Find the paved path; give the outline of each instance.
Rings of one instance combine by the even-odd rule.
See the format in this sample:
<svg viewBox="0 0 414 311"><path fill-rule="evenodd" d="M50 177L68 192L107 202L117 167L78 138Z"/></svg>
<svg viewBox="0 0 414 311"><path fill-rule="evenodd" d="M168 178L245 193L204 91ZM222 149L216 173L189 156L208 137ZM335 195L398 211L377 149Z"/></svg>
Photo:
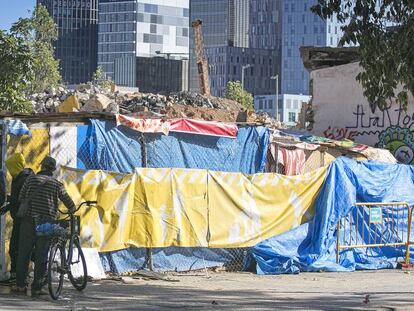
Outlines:
<svg viewBox="0 0 414 311"><path fill-rule="evenodd" d="M47 297L35 300L30 297L10 294L8 287L0 286L0 310L147 310L414 310L414 273L405 272L400 270L389 270L346 273L304 273L299 275L261 276L245 273L210 273L207 277L205 273L172 276L177 282L136 279L129 277L121 281L103 281L91 283L83 293L79 293L66 284L62 300L54 302ZM364 301L369 294L368 301Z"/></svg>

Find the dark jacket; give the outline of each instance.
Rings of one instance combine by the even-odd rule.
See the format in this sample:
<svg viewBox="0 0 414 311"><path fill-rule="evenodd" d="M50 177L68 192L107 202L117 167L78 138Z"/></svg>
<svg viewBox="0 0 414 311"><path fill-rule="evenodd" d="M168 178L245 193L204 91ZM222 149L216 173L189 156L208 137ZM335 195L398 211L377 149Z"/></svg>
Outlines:
<svg viewBox="0 0 414 311"><path fill-rule="evenodd" d="M17 218L16 217L16 213L17 213L20 201L19 200L19 196L25 182L28 177L34 174L33 170L29 168L26 168L18 174L15 178L13 178L11 186L11 192L9 198L9 202L10 212L13 219Z"/></svg>
<svg viewBox="0 0 414 311"><path fill-rule="evenodd" d="M1 169L0 171L0 205L3 205L5 202L7 197L6 196L6 190L7 192L6 185L6 179L5 174Z"/></svg>

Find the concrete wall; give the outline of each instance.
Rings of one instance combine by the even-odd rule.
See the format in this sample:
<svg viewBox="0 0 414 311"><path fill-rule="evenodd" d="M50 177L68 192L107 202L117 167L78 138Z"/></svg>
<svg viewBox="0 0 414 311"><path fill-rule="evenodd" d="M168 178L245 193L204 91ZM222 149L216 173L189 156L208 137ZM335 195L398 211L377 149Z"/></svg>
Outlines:
<svg viewBox="0 0 414 311"><path fill-rule="evenodd" d="M410 95L407 111L403 110L401 106L393 100L385 111L376 110L372 111L367 100L363 95L363 89L355 79L360 70L358 63L350 64L316 70L311 73L313 98L312 105L314 112L314 122L311 132L316 135L339 140L344 139L350 139L363 144L389 149L400 162L414 164L414 140L413 136L414 124L414 99Z"/></svg>

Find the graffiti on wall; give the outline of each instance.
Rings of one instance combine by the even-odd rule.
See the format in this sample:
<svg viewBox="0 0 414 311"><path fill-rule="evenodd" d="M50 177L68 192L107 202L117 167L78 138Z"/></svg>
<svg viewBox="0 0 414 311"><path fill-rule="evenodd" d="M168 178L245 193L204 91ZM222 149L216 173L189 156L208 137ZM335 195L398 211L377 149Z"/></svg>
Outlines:
<svg viewBox="0 0 414 311"><path fill-rule="evenodd" d="M354 110L350 121L343 127L336 127L328 126L323 133L324 136L331 139L340 140L345 139L354 140L358 139L359 142L364 143L364 137L369 136L375 136L377 141L374 147L384 148L389 150L399 162L407 164L414 164L414 138L413 134L414 126L414 114L404 110L401 105L391 105L382 111L372 112L366 105L358 104Z"/></svg>
<svg viewBox="0 0 414 311"><path fill-rule="evenodd" d="M376 147L382 148L390 150L390 151L399 162L407 164L414 164L414 145L413 134L409 128L403 128L399 126L392 126L380 133Z"/></svg>

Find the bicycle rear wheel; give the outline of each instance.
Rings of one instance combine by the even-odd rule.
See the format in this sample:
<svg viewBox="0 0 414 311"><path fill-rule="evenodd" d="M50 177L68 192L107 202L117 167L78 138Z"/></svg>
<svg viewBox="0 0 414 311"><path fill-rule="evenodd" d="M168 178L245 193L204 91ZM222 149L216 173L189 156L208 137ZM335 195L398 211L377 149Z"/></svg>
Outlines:
<svg viewBox="0 0 414 311"><path fill-rule="evenodd" d="M77 290L81 291L86 288L87 282L87 267L85 258L79 242L79 240L75 239L74 244L74 250L72 258L68 264L69 268L68 275L69 279L72 284Z"/></svg>
<svg viewBox="0 0 414 311"><path fill-rule="evenodd" d="M54 300L57 300L62 291L65 271L65 255L63 246L59 244L53 244L50 249L48 265L48 287L50 295Z"/></svg>

